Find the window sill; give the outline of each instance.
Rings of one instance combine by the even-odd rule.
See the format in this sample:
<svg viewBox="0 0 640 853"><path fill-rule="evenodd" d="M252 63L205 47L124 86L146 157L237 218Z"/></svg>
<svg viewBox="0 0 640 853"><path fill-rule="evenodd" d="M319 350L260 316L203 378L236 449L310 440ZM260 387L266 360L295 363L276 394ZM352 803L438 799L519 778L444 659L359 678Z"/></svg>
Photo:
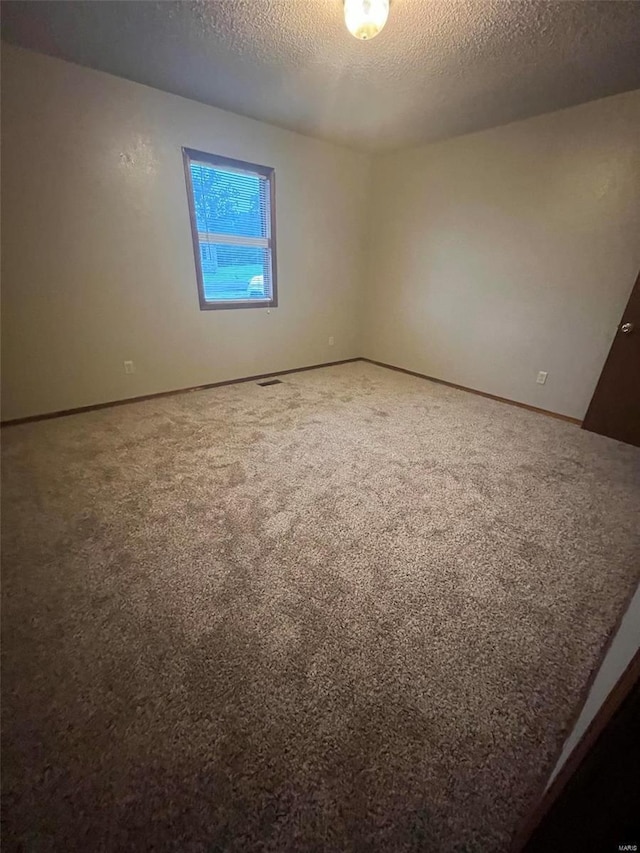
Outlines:
<svg viewBox="0 0 640 853"><path fill-rule="evenodd" d="M225 310L234 309L257 308L277 308L277 302L274 300L244 300L238 301L227 300L218 302L200 301L200 310Z"/></svg>

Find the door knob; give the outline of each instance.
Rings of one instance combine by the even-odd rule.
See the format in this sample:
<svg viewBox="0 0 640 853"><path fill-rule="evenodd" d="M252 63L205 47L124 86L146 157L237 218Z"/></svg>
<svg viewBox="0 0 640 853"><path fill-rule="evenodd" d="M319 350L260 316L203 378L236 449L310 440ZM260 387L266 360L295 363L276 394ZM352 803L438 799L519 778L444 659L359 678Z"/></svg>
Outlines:
<svg viewBox="0 0 640 853"><path fill-rule="evenodd" d="M625 334L629 334L633 331L634 327L634 324L630 322L626 322L628 323L624 323L620 328L620 331Z"/></svg>

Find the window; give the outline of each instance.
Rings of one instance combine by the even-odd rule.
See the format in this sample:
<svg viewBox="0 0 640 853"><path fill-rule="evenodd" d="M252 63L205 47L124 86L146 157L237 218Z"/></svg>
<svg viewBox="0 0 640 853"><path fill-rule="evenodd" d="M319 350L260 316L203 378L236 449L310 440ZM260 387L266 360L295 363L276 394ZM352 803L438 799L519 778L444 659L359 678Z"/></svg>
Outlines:
<svg viewBox="0 0 640 853"><path fill-rule="evenodd" d="M275 240L274 177L273 169L184 148L183 150L200 305L201 309L256 307L273 307L277 305Z"/></svg>

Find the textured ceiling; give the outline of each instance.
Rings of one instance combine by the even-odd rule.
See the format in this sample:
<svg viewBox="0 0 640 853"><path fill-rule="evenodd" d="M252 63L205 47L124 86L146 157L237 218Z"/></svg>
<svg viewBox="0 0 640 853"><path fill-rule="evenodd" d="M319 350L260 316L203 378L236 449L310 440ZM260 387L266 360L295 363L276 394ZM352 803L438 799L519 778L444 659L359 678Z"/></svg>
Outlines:
<svg viewBox="0 0 640 853"><path fill-rule="evenodd" d="M2 2L2 36L11 42L291 129L367 149L396 148L460 134L640 87L640 2L541 2L526 0L392 0L387 28L371 42L359 42L344 29L342 0L199 0L195 2L16 2Z"/></svg>

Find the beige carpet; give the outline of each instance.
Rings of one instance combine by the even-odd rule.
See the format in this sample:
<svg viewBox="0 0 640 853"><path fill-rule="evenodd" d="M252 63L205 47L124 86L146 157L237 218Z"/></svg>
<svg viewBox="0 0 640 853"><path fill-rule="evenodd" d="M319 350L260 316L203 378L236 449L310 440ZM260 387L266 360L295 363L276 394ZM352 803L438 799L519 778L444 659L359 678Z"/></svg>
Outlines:
<svg viewBox="0 0 640 853"><path fill-rule="evenodd" d="M639 575L640 451L565 423L361 362L283 377L282 385L241 384L3 430L4 851L314 851L321 853L428 851L502 852L548 774L593 666Z"/></svg>

